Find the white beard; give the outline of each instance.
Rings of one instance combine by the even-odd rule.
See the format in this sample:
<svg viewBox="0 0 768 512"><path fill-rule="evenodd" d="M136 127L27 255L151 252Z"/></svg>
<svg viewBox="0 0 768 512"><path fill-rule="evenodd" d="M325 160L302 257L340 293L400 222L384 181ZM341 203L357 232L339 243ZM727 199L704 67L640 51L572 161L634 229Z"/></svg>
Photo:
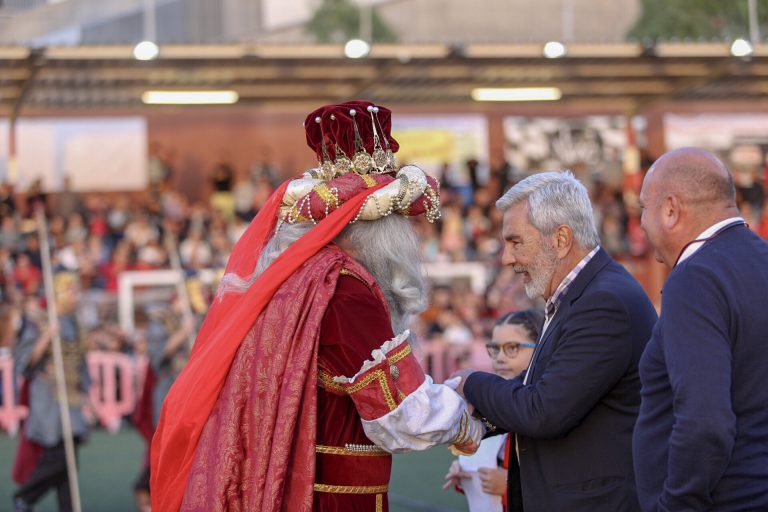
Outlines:
<svg viewBox="0 0 768 512"><path fill-rule="evenodd" d="M558 260L555 250L543 248L539 256L531 263L527 266L519 265L514 265L513 270L518 273L527 272L530 277L530 282L524 284L526 295L531 299L535 299L539 297L546 299L548 290L557 266Z"/></svg>

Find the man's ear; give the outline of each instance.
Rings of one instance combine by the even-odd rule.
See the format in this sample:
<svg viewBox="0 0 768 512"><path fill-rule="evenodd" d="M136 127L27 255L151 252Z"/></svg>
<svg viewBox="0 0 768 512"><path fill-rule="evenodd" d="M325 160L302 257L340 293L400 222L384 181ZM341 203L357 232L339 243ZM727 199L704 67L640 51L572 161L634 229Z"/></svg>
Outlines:
<svg viewBox="0 0 768 512"><path fill-rule="evenodd" d="M681 204L679 198L674 195L668 195L663 199L662 206L662 222L666 229L672 229L677 225L680 219L681 209Z"/></svg>
<svg viewBox="0 0 768 512"><path fill-rule="evenodd" d="M566 225L559 225L553 234L554 238L555 249L559 258L562 259L569 253L573 245L574 241L572 229Z"/></svg>

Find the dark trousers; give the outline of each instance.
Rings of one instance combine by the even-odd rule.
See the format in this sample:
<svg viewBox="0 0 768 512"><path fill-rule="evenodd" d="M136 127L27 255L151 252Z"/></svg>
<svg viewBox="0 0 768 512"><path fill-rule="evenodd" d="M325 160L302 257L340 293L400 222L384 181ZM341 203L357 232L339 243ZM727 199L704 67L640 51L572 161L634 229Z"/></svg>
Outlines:
<svg viewBox="0 0 768 512"><path fill-rule="evenodd" d="M47 493L52 488L56 488L59 511L64 512L72 512L71 496L68 479L66 461L65 450L63 442L51 447L46 447L43 452L28 481L21 485L14 495L14 499L20 499L29 505L33 505Z"/></svg>

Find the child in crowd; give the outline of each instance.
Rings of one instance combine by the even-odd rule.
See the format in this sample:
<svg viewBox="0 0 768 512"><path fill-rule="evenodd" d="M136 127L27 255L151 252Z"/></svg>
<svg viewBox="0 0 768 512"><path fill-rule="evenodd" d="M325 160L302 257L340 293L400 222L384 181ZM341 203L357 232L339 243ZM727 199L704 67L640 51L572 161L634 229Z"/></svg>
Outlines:
<svg viewBox="0 0 768 512"><path fill-rule="evenodd" d="M485 345L491 358L493 371L499 376L510 379L515 377L527 369L539 338L544 320L544 314L535 308L505 314L498 319L492 332L492 339ZM467 468L477 466L477 457L482 457L484 444L489 443L499 447L496 459L496 467L478 467L477 474L483 493L501 497L490 502L500 502L506 511L507 474L509 450L508 434L502 434L503 439L488 438L482 442L477 454L466 457L460 457L452 463L445 477L446 482L442 489L453 487L460 492L464 492L461 483L473 478L473 474ZM488 505L486 500L483 509Z"/></svg>

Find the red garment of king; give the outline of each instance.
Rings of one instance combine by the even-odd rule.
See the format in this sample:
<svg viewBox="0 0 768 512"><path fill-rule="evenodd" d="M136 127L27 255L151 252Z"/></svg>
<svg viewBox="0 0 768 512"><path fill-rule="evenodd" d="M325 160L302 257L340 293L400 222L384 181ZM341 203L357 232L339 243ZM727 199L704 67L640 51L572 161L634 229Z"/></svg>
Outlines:
<svg viewBox="0 0 768 512"><path fill-rule="evenodd" d="M424 213L430 221L440 216L438 184L415 166L397 167L393 154L399 146L390 136L390 111L367 102L358 101L323 107L310 114L305 123L309 145L318 155L318 167L280 186L256 218L233 250L218 296L199 333L188 364L168 394L152 446L151 490L152 508L157 511L386 511L392 454L448 443L457 452L472 453L484 433L482 424L468 414L465 402L451 387L434 383L422 370L410 349L409 318L425 307L425 289L417 238L406 216Z"/></svg>

